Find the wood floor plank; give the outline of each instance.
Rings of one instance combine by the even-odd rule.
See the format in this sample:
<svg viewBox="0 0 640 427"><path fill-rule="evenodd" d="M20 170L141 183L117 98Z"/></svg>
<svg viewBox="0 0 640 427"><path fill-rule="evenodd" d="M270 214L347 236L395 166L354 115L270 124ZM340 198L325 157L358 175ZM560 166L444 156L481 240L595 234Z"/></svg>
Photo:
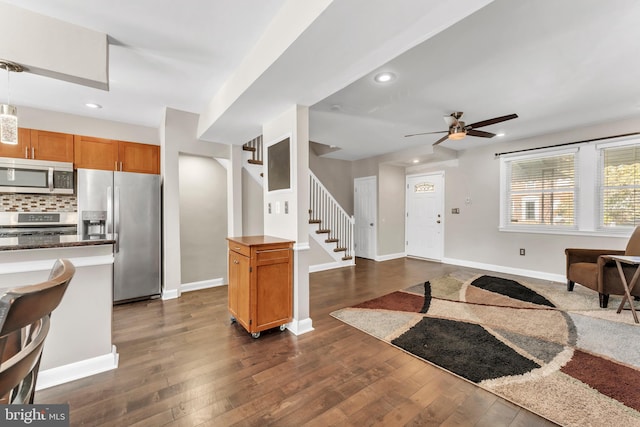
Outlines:
<svg viewBox="0 0 640 427"><path fill-rule="evenodd" d="M120 356L119 369L36 392L36 403L69 403L71 426L169 426L173 427L214 426L380 426L413 425L456 426L473 425L548 426L553 424L444 371L331 317L331 312L440 276L461 268L420 260L406 258L382 262L357 259L357 266L310 274L310 308L314 331L299 336L277 330L264 331L259 339L253 339L240 325L231 323L227 307L227 290L225 286L186 293L176 300L151 300L115 306L113 316L113 339Z"/></svg>

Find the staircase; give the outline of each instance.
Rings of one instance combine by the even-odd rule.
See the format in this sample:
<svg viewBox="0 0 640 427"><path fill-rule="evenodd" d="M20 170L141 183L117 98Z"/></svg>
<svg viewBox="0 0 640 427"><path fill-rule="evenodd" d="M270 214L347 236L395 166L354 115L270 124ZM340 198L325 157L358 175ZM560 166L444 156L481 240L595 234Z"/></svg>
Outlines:
<svg viewBox="0 0 640 427"><path fill-rule="evenodd" d="M253 139L243 145L243 150L246 151L251 152L251 159L247 160L249 164L259 165L263 165L263 157L262 153L263 153L262 135L261 135Z"/></svg>
<svg viewBox="0 0 640 427"><path fill-rule="evenodd" d="M353 216L348 215L335 199L313 173L309 170L309 213L310 235L335 261L331 264L337 267L355 265L354 238L354 220ZM251 165L263 165L263 153L262 134L243 145L243 150L251 154L247 162ZM254 167L248 167L247 169L251 174ZM261 178L264 173L260 173Z"/></svg>
<svg viewBox="0 0 640 427"><path fill-rule="evenodd" d="M354 257L354 220L353 216L349 216L324 186L318 179L313 172L309 171L309 194L310 198L309 207L309 223L317 225L315 232L316 235L325 235L324 243L329 244L335 244L333 252L340 255L340 261L352 261Z"/></svg>

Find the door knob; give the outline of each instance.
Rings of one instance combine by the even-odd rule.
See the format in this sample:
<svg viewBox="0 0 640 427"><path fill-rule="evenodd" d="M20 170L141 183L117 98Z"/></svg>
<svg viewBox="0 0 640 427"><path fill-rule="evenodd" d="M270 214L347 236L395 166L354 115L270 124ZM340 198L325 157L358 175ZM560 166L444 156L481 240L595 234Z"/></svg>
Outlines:
<svg viewBox="0 0 640 427"><path fill-rule="evenodd" d="M439 220L436 221L438 224L442 222Z"/></svg>
<svg viewBox="0 0 640 427"><path fill-rule="evenodd" d="M370 226L373 226L374 224L375 223L370 223Z"/></svg>

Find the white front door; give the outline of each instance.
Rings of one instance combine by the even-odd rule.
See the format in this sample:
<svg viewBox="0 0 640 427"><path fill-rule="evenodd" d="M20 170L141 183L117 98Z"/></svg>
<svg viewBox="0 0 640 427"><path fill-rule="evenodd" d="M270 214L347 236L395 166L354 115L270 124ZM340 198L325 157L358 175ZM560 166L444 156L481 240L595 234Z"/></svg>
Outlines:
<svg viewBox="0 0 640 427"><path fill-rule="evenodd" d="M358 178L354 180L354 227L355 253L357 257L375 259L376 253L376 217L377 195L377 183L375 175L374 177Z"/></svg>
<svg viewBox="0 0 640 427"><path fill-rule="evenodd" d="M407 212L406 223L406 255L437 260L442 260L444 241L443 237L444 217L443 213L444 199L444 174L440 172L435 174L407 176L406 208Z"/></svg>

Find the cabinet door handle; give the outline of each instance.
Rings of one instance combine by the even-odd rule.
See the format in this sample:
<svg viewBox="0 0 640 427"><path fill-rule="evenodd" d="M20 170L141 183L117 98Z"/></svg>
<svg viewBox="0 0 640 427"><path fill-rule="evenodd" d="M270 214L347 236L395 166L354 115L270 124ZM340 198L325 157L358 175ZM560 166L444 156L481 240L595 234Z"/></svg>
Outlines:
<svg viewBox="0 0 640 427"><path fill-rule="evenodd" d="M35 149L33 146L31 149L31 158L34 159L35 159Z"/></svg>
<svg viewBox="0 0 640 427"><path fill-rule="evenodd" d="M239 261L237 260L232 261L235 263L233 264L239 264Z"/></svg>
<svg viewBox="0 0 640 427"><path fill-rule="evenodd" d="M123 162L120 162L120 171L124 170L123 169Z"/></svg>
<svg viewBox="0 0 640 427"><path fill-rule="evenodd" d="M238 251L239 249L240 251L240 247L235 247L234 250Z"/></svg>
<svg viewBox="0 0 640 427"><path fill-rule="evenodd" d="M28 147L25 147L25 159L28 159L29 157L28 151L29 151Z"/></svg>
<svg viewBox="0 0 640 427"><path fill-rule="evenodd" d="M118 167L117 162L116 160L114 163L114 171L118 171Z"/></svg>

